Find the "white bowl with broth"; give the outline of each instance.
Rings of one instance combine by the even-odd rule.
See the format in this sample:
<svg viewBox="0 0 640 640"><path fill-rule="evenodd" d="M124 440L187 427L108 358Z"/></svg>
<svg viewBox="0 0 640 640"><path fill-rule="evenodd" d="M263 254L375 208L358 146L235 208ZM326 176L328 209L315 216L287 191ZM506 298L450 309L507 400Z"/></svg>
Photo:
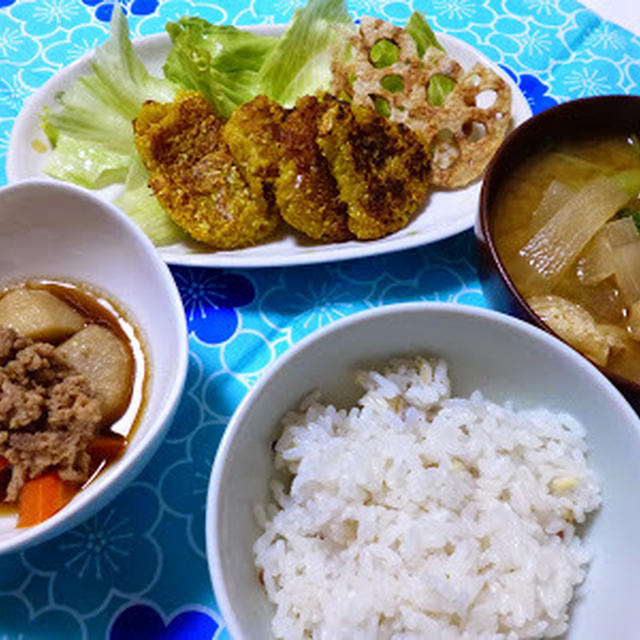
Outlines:
<svg viewBox="0 0 640 640"><path fill-rule="evenodd" d="M636 604L640 595L640 553L635 536L640 524L640 500L634 488L640 479L640 420L622 396L598 370L569 347L537 327L495 312L459 305L413 302L360 313L331 325L306 338L277 360L243 401L226 430L214 464L208 493L206 542L209 567L215 594L231 636L238 640L272 639L271 622L273 611L256 571L252 547L261 533L253 509L270 503L269 481L274 476L272 442L280 436L282 417L315 388L321 391L323 399L340 407L350 406L359 395L353 381L355 371L400 356L427 355L447 359L455 396L466 396L478 388L486 398L501 403L511 400L518 410L542 406L554 412L567 411L583 424L590 453L589 463L599 477L603 503L581 535L593 557L585 580L576 590L569 610L570 620L566 638L585 640L609 637L632 640L640 623L640 614Z"/></svg>
<svg viewBox="0 0 640 640"><path fill-rule="evenodd" d="M146 236L119 210L79 188L46 180L28 180L0 189L0 291L26 283L60 282L74 285L96 299L104 299L124 321L141 347L135 357L144 367L144 376L137 380L132 401L138 405L124 415L122 427L128 443L121 456L102 470L59 511L41 523L30 527L17 527L17 514L4 508L0 515L0 553L16 551L59 534L90 516L112 499L140 472L160 443L177 407L185 381L188 358L188 346L186 322L178 290L170 272Z"/></svg>

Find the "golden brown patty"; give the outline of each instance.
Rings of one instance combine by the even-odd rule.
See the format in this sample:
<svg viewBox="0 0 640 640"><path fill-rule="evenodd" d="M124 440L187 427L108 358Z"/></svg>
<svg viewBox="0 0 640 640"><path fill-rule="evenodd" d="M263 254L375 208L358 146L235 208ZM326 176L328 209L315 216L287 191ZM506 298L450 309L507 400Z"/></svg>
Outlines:
<svg viewBox="0 0 640 640"><path fill-rule="evenodd" d="M383 237L404 227L426 195L428 188L430 163L428 154L417 136L404 125L392 122L368 108L353 106L334 99L323 116L319 128L318 143L337 182L341 199L348 204L348 228L360 239L374 239Z"/></svg>
<svg viewBox="0 0 640 640"><path fill-rule="evenodd" d="M278 175L278 166L280 154L280 146L281 126L286 114L286 110L266 96L261 95L248 102L237 107L222 129L222 135L236 163L253 189L258 192L262 190L269 205L274 206L273 184Z"/></svg>
<svg viewBox="0 0 640 640"><path fill-rule="evenodd" d="M198 92L180 92L173 103L161 104L150 101L144 104L134 124L135 142L141 157L151 176L149 184L160 203L176 223L196 239L220 249L231 249L260 243L275 231L279 218L267 205L262 193L251 188L231 154L222 136L223 121L216 116L207 100Z"/></svg>
<svg viewBox="0 0 640 640"><path fill-rule="evenodd" d="M279 176L276 181L276 200L283 219L293 227L314 239L325 241L343 241L353 237L347 225L347 204L340 199L337 183L330 171L327 160L322 154L316 141L319 121L331 103L306 95L298 100L293 111L289 114L282 125L281 136L281 157L279 167Z"/></svg>

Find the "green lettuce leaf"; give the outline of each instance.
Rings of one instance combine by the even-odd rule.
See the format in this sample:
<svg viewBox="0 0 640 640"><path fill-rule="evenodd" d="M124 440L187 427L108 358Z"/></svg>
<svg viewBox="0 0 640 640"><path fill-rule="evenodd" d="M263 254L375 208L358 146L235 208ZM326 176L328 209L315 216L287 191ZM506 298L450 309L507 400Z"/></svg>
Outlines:
<svg viewBox="0 0 640 640"><path fill-rule="evenodd" d="M353 22L350 17L343 0L309 0L306 6L295 13L293 21L276 46L268 55L260 70L259 93L264 93L284 106L292 106L299 97L329 88L331 80L331 63L333 52L344 48L346 55L346 47L341 47L346 33L354 28Z"/></svg>
<svg viewBox="0 0 640 640"><path fill-rule="evenodd" d="M131 123L145 100L171 101L175 97L176 87L169 81L151 76L134 51L130 40L127 21L121 10L115 9L112 16L109 39L97 49L91 64L92 72L77 79L71 87L57 96L57 107L43 113L43 128L54 145L45 173L82 185L104 186L107 181L123 181L122 165L130 164L137 155Z"/></svg>
<svg viewBox="0 0 640 640"><path fill-rule="evenodd" d="M121 153L111 150L104 144L81 139L64 134L57 134L56 146L49 158L44 171L52 177L90 189L99 189L113 183L124 182L128 172L132 157L130 153Z"/></svg>
<svg viewBox="0 0 640 640"><path fill-rule="evenodd" d="M114 204L122 209L145 233L156 246L164 246L187 240L187 236L160 205L148 185L149 175L141 160L136 158L129 171L126 179L124 192L115 200Z"/></svg>
<svg viewBox="0 0 640 640"><path fill-rule="evenodd" d="M213 25L198 17L184 17L175 22L168 23L166 27L172 41L172 46L163 69L166 77L183 88L200 91L214 106L220 115L227 118L237 106L252 99L259 93L259 72L267 56L277 44L277 38L256 35L230 26Z"/></svg>

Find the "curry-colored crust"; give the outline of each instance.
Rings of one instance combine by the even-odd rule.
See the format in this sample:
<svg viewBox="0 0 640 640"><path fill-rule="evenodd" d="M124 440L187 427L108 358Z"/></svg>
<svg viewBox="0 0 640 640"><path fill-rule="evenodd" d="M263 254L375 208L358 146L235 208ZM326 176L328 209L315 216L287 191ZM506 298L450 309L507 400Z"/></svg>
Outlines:
<svg viewBox="0 0 640 640"><path fill-rule="evenodd" d="M322 154L316 140L318 132L318 122L331 103L306 95L298 100L293 111L289 114L282 125L281 138L281 157L275 191L277 203L284 220L293 227L314 239L328 242L349 240L353 236L347 225L347 204L340 199L337 183L330 171L327 160Z"/></svg>
<svg viewBox="0 0 640 640"><path fill-rule="evenodd" d="M332 104L323 115L319 128L318 143L337 182L341 199L348 204L349 228L359 239L374 239L383 237L404 227L426 195L429 183L430 163L428 154L418 137L404 125L393 122L367 108L354 106L332 99Z"/></svg>
<svg viewBox="0 0 640 640"><path fill-rule="evenodd" d="M281 125L286 115L285 109L264 95L260 95L248 102L237 107L222 129L222 135L236 163L254 191L262 190L269 205L273 208L275 204L273 189L274 182L278 175L278 167L280 156Z"/></svg>
<svg viewBox="0 0 640 640"><path fill-rule="evenodd" d="M162 104L150 101L144 104L134 124L135 142L141 157L150 174L150 185L159 202L177 224L193 237L218 249L231 249L258 244L270 236L276 229L279 219L277 213L270 211L261 191L257 192L247 182L222 137L223 121L218 118L205 98L197 92L180 92L174 103Z"/></svg>
<svg viewBox="0 0 640 640"><path fill-rule="evenodd" d="M242 248L262 242L274 232L281 216L292 226L318 241L337 241L381 238L404 227L427 193L430 171L429 155L416 135L403 124L394 123L367 108L354 106L330 96L301 98L294 109L287 111L263 95L239 107L225 124L199 92L180 92L173 103L145 102L134 124L136 146L150 174L150 188L175 222L194 238L220 249Z"/></svg>

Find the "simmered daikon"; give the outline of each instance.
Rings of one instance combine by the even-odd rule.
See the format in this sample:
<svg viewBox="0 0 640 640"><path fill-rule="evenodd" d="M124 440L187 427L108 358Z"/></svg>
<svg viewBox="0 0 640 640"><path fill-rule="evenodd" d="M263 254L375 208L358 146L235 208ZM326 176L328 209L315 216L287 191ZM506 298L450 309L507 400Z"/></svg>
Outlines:
<svg viewBox="0 0 640 640"><path fill-rule="evenodd" d="M640 238L635 241L616 247L613 253L613 260L615 267L615 278L618 285L626 302L630 305L640 300Z"/></svg>
<svg viewBox="0 0 640 640"><path fill-rule="evenodd" d="M582 281L589 285L593 285L613 275L617 269L612 258L614 249L621 246L638 240L638 234L635 223L630 217L624 217L607 223L599 230L579 261L578 266L578 275Z"/></svg>
<svg viewBox="0 0 640 640"><path fill-rule="evenodd" d="M574 261L585 246L597 232L628 200L628 195L612 179L600 177L588 183L567 201L527 243L519 252L532 270L531 280L538 278L549 281L558 278Z"/></svg>

